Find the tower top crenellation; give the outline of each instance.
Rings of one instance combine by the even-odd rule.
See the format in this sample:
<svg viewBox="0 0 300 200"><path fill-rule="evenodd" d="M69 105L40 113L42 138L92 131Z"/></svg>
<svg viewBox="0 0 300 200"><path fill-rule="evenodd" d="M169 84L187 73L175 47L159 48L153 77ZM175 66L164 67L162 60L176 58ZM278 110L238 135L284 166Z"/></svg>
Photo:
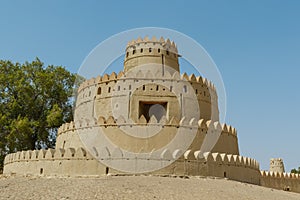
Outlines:
<svg viewBox="0 0 300 200"><path fill-rule="evenodd" d="M268 171L273 172L277 172L281 173L285 172L283 160L282 158L271 158L270 161L270 170Z"/></svg>
<svg viewBox="0 0 300 200"><path fill-rule="evenodd" d="M161 65L163 69L166 67L170 69L173 69L179 72L179 66L178 57L180 57L177 47L174 41L172 41L169 39L165 39L161 36L158 40L154 35L150 40L147 35L143 40L140 36L137 40L132 40L127 44L126 49L124 63L124 71L126 72L137 66L148 64L152 64Z"/></svg>
<svg viewBox="0 0 300 200"><path fill-rule="evenodd" d="M159 38L161 39L157 39L154 35L150 40L148 36L146 36L143 40L140 36L138 39L129 41L127 44L126 50L131 47L133 48L137 48L139 49L143 47L144 46L159 46L163 49L169 50L169 51L174 53L178 53L177 47L174 41L172 41L169 39L165 39L162 37Z"/></svg>

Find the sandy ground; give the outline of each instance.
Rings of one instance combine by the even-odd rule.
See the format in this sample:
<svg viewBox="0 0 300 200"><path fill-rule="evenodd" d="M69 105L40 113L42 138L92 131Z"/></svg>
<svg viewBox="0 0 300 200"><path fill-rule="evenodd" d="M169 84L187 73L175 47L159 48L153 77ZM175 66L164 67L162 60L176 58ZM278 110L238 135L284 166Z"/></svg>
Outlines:
<svg viewBox="0 0 300 200"><path fill-rule="evenodd" d="M63 200L70 199L103 199L107 200L112 199L182 199L211 199L215 200L234 199L252 199L273 200L277 199L300 200L300 194L271 189L253 185L223 179L203 178L192 177L188 179L180 178L141 176L112 176L96 178L56 178L34 177L8 177L0 176L0 199L59 199Z"/></svg>

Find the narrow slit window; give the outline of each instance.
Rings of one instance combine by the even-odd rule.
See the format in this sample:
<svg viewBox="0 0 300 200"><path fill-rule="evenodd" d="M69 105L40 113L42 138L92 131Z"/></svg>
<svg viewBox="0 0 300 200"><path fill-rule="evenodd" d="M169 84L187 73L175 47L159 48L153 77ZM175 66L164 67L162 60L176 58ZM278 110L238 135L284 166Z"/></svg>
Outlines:
<svg viewBox="0 0 300 200"><path fill-rule="evenodd" d="M183 87L183 92L187 93L187 86L185 84Z"/></svg>
<svg viewBox="0 0 300 200"><path fill-rule="evenodd" d="M108 93L112 92L111 91L111 87L108 87Z"/></svg>
<svg viewBox="0 0 300 200"><path fill-rule="evenodd" d="M145 90L145 85L143 85L143 90Z"/></svg>
<svg viewBox="0 0 300 200"><path fill-rule="evenodd" d="M160 53L160 48L158 48L158 53Z"/></svg>
<svg viewBox="0 0 300 200"><path fill-rule="evenodd" d="M156 89L157 92L159 90L159 86L157 84Z"/></svg>
<svg viewBox="0 0 300 200"><path fill-rule="evenodd" d="M135 54L136 50L133 50L133 54Z"/></svg>
<svg viewBox="0 0 300 200"><path fill-rule="evenodd" d="M141 47L140 52L143 53L143 48L142 49Z"/></svg>
<svg viewBox="0 0 300 200"><path fill-rule="evenodd" d="M101 93L101 87L99 87L97 93L99 96Z"/></svg>
<svg viewBox="0 0 300 200"><path fill-rule="evenodd" d="M129 56L129 52L127 52L126 55L127 58Z"/></svg>
<svg viewBox="0 0 300 200"><path fill-rule="evenodd" d="M166 50L166 54L169 55L169 50Z"/></svg>

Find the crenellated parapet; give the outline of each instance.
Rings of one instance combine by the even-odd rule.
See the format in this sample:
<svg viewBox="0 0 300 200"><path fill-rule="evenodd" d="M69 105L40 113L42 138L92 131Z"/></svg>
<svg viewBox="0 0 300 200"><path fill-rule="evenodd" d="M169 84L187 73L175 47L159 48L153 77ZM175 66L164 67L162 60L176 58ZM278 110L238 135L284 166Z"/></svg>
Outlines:
<svg viewBox="0 0 300 200"><path fill-rule="evenodd" d="M237 136L237 132L236 128L232 127L233 126L228 125L225 123L223 124L222 125L222 133L226 133L232 135Z"/></svg>
<svg viewBox="0 0 300 200"><path fill-rule="evenodd" d="M160 64L163 66L167 66L179 72L179 68L178 57L181 57L178 53L177 47L174 42L167 39L165 40L162 36L160 39L156 39L156 37L152 37L150 40L147 36L143 39L139 37L137 40L133 40L129 42L126 48L125 54L124 65L124 71L126 72L140 65L152 63L156 64Z"/></svg>
<svg viewBox="0 0 300 200"><path fill-rule="evenodd" d="M293 173L279 172L262 171L261 171L261 176L264 177L269 178L267 177L272 178L288 179L299 179L300 182L300 175L298 174Z"/></svg>
<svg viewBox="0 0 300 200"><path fill-rule="evenodd" d="M100 160L111 159L137 159L135 158L127 158L120 148L111 149L104 147L100 149L97 147L93 147L94 152L90 152L85 149L81 147L76 149L75 148L59 149L51 149L43 150L45 149L30 151L24 151L8 154L5 158L4 165L7 165L11 163L18 162L40 161L47 160L59 160L82 159L102 159ZM171 153L168 149L165 149L159 157L153 157L150 155L148 159L174 160L180 159L184 160L196 160L209 164L244 167L259 170L259 163L254 159L237 155L228 154L222 153L213 153L207 152L203 153L199 151L192 152L191 150L181 151L183 150L178 149ZM269 173L262 171L261 174L264 178L268 176L279 178L300 178L297 174L284 173L280 174L274 173ZM183 155L181 158L177 156L182 154L179 152L183 152Z"/></svg>
<svg viewBox="0 0 300 200"><path fill-rule="evenodd" d="M140 36L138 39L129 41L127 44L127 45L126 49L130 48L139 47L137 46L142 46L142 44L148 43L154 45L158 45L156 46L162 45L163 49L167 49L167 48L172 52L178 52L177 47L174 41L172 41L169 39L165 39L162 37L161 36L158 40L154 35L151 39L147 36L142 39Z"/></svg>
<svg viewBox="0 0 300 200"><path fill-rule="evenodd" d="M10 154L5 157L4 168L4 174L25 174L52 176L60 175L75 176L88 175L86 176L104 175L108 173L116 174L127 174L123 172L112 169L102 164L106 161L115 162L121 161L125 166L126 163L135 162L137 158L147 160L147 162L161 163L174 160L170 166L150 173L160 175L185 175L208 176L224 177L236 180L258 184L259 176L259 165L257 161L253 159L241 156L222 153L215 153L186 150L177 149L173 151L166 149L159 155L153 155L151 154L147 157L127 157L125 152L118 148L111 148L105 147L101 148L97 147L93 147L91 152L84 148L50 149L46 150L24 151ZM249 174L250 178L247 176L238 177L240 173Z"/></svg>
<svg viewBox="0 0 300 200"><path fill-rule="evenodd" d="M129 72L125 74L122 70L118 75L114 72L113 72L109 75L110 74L105 74L102 76L97 76L96 78L92 78L84 81L79 87L78 89L78 93L79 93L83 90L92 86L95 86L103 84L107 84L111 82L115 83L116 82L118 81L135 80L143 81L156 79L152 81L155 83L155 82L159 83L161 81L175 81L173 80L184 82L188 81L188 82L199 85L206 88L210 91L216 92L216 89L213 83L204 77L198 76L197 77L193 74L192 73L189 77L186 73L181 74L180 76L178 72L173 72L175 73L171 74L167 70L162 76L161 72L154 72L148 71L144 73L144 72L140 70L136 72Z"/></svg>
<svg viewBox="0 0 300 200"><path fill-rule="evenodd" d="M75 128L75 124L72 120L70 123L65 123L61 125L58 129L57 134L58 135L67 131L73 131L77 128Z"/></svg>
<svg viewBox="0 0 300 200"><path fill-rule="evenodd" d="M300 193L300 175L298 174L281 172L263 171L261 171L261 174L260 185L267 187L283 190L289 191L296 192Z"/></svg>
<svg viewBox="0 0 300 200"><path fill-rule="evenodd" d="M45 150L45 149L31 151L31 150L27 151L15 152L17 153L8 154L5 158L4 165L5 165L16 162L26 162L33 161L54 160L59 160L66 159L64 160L75 159L92 159L92 157L85 149L80 147L76 149L72 148L62 149L49 149Z"/></svg>
<svg viewBox="0 0 300 200"><path fill-rule="evenodd" d="M188 128L192 128L202 130L205 132L208 130L219 131L223 134L231 135L237 138L237 132L235 128L231 126L226 124L222 124L219 122L207 121L203 119L197 120L195 118L189 119L183 117L180 119L174 116L169 119L164 116L158 121L153 114L148 121L146 119L142 114L136 123L131 120L127 120L121 115L117 118L112 117L114 116L110 116L106 118L102 116L99 117L98 120L88 120L90 119L79 120L74 122L66 123L59 127L57 135L60 135L66 133L73 132L79 129L88 129L92 127L99 127L103 128L112 127L118 128L126 126L130 127L137 126L156 126L154 127L160 126L161 128L166 127L173 127L180 128L178 127Z"/></svg>

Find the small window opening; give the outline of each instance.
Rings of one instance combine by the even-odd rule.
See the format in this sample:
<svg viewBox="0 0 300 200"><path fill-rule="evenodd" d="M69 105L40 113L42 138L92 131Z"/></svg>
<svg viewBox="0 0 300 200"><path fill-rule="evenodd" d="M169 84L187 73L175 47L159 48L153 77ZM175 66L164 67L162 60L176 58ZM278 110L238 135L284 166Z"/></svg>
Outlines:
<svg viewBox="0 0 300 200"><path fill-rule="evenodd" d="M160 48L158 48L158 53L160 53Z"/></svg>
<svg viewBox="0 0 300 200"><path fill-rule="evenodd" d="M101 93L101 87L99 87L97 93L99 96Z"/></svg>
<svg viewBox="0 0 300 200"><path fill-rule="evenodd" d="M136 50L133 50L133 54L135 54Z"/></svg>
<svg viewBox="0 0 300 200"><path fill-rule="evenodd" d="M106 167L106 176L109 172L109 167Z"/></svg>
<svg viewBox="0 0 300 200"><path fill-rule="evenodd" d="M173 86L170 86L170 92L172 92Z"/></svg>
<svg viewBox="0 0 300 200"><path fill-rule="evenodd" d="M118 86L118 91L120 91L120 86Z"/></svg>
<svg viewBox="0 0 300 200"><path fill-rule="evenodd" d="M143 85L143 90L145 90L145 85Z"/></svg>
<svg viewBox="0 0 300 200"><path fill-rule="evenodd" d="M166 54L169 55L169 50L166 50Z"/></svg>
<svg viewBox="0 0 300 200"><path fill-rule="evenodd" d="M187 87L188 86L184 85L183 90L183 92L187 93Z"/></svg>
<svg viewBox="0 0 300 200"><path fill-rule="evenodd" d="M224 172L224 176L226 179L226 172Z"/></svg>
<svg viewBox="0 0 300 200"><path fill-rule="evenodd" d="M108 87L108 93L112 92L111 91L111 87Z"/></svg>
<svg viewBox="0 0 300 200"><path fill-rule="evenodd" d="M142 49L141 47L140 52L143 53L143 48Z"/></svg>
<svg viewBox="0 0 300 200"><path fill-rule="evenodd" d="M40 168L40 174L43 174L43 168Z"/></svg>
<svg viewBox="0 0 300 200"><path fill-rule="evenodd" d="M159 86L157 84L156 89L157 92L159 90Z"/></svg>
<svg viewBox="0 0 300 200"><path fill-rule="evenodd" d="M152 52L152 48L149 48L149 52Z"/></svg>
<svg viewBox="0 0 300 200"><path fill-rule="evenodd" d="M126 55L127 58L129 56L129 52L127 52Z"/></svg>
<svg viewBox="0 0 300 200"><path fill-rule="evenodd" d="M129 85L129 90L131 90L131 85Z"/></svg>
<svg viewBox="0 0 300 200"><path fill-rule="evenodd" d="M195 88L195 93L198 94L198 90L196 89Z"/></svg>

